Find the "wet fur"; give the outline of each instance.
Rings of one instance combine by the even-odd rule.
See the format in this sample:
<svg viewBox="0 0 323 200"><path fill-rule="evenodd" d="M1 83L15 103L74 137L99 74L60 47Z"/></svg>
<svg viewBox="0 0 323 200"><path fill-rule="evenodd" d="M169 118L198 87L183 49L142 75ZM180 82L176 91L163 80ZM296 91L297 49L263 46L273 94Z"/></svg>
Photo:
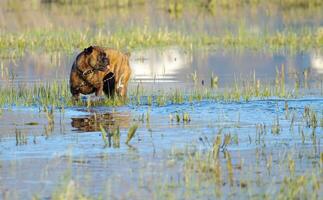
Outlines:
<svg viewBox="0 0 323 200"><path fill-rule="evenodd" d="M113 49L105 49L106 54L109 58L110 62L109 71L113 74L107 74L104 78L104 85L103 90L105 94L111 97L113 97L116 95L125 98L127 94L128 83L132 72L130 67L129 60L130 54L128 53L123 53L117 50Z"/></svg>
<svg viewBox="0 0 323 200"><path fill-rule="evenodd" d="M91 46L80 53L77 57L73 64L70 75L70 90L74 98L78 99L80 94L88 94L95 93L97 96L103 94L103 80L104 76L108 73L108 67L103 65L107 62L103 62L103 57L101 60L102 53L105 53L103 48L97 47L93 47ZM86 72L88 70L94 70L93 72L86 75L87 76L82 76L82 72ZM108 60L106 65L110 65ZM108 59L107 56L104 58Z"/></svg>
<svg viewBox="0 0 323 200"><path fill-rule="evenodd" d="M94 49L90 56L84 52L85 50L79 54L73 64L70 76L70 89L72 94L75 99L78 99L80 94L88 94L95 93L96 95L100 95L104 92L108 97L113 97L116 95L125 98L127 94L127 90L128 84L131 74L131 69L129 63L129 58L130 54L126 54L114 49L105 49L98 47L94 47ZM109 68L105 71L96 71L86 76L86 81L77 70L85 71L94 67L90 65L95 65L95 61L98 55L98 53L104 51L109 61ZM85 82L89 82L91 84L85 84Z"/></svg>

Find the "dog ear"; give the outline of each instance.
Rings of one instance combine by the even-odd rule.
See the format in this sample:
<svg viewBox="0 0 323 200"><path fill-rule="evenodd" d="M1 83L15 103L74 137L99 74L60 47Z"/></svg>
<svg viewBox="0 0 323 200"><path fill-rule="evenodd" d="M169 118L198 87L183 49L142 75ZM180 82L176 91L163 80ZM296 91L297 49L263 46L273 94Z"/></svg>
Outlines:
<svg viewBox="0 0 323 200"><path fill-rule="evenodd" d="M84 52L87 54L91 54L93 50L93 47L91 46L89 47L84 49Z"/></svg>

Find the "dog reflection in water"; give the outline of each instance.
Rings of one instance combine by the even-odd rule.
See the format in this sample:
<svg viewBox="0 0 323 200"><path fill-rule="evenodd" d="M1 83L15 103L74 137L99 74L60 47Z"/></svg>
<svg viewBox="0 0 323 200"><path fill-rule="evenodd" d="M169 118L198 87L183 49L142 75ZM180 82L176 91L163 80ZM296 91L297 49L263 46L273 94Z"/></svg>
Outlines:
<svg viewBox="0 0 323 200"><path fill-rule="evenodd" d="M107 134L106 137L108 141L109 145L107 146L111 147L111 143L114 148L118 148L120 145L120 128L128 128L130 123L130 114L128 113L95 113L91 115L89 115L70 118L72 119L71 125L78 131L85 132L101 132L101 130L100 126L102 126Z"/></svg>

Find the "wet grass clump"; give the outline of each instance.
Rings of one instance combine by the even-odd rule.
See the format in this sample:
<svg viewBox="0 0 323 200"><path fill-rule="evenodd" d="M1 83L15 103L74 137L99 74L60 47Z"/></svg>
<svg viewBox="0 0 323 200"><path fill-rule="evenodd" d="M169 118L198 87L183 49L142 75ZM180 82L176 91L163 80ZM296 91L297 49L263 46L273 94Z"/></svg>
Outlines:
<svg viewBox="0 0 323 200"><path fill-rule="evenodd" d="M135 124L131 126L128 132L126 142L124 142L128 145L131 140L134 136L137 130L138 126L138 124Z"/></svg>

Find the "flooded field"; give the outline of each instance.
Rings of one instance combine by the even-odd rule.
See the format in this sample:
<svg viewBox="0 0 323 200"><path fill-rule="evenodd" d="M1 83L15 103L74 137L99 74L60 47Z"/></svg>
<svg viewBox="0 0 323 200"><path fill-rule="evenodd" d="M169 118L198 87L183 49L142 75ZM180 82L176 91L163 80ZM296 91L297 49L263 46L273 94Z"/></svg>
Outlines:
<svg viewBox="0 0 323 200"><path fill-rule="evenodd" d="M288 1L249 1L245 4L238 1L147 1L143 0L129 1L100 0L95 3L79 0L14 1L0 2L0 199L322 199L323 193L323 26L322 2L318 1L292 0ZM80 51L92 44L120 49L131 53L130 64L132 71L127 101L84 95L78 103L71 101L68 80L72 64Z"/></svg>

